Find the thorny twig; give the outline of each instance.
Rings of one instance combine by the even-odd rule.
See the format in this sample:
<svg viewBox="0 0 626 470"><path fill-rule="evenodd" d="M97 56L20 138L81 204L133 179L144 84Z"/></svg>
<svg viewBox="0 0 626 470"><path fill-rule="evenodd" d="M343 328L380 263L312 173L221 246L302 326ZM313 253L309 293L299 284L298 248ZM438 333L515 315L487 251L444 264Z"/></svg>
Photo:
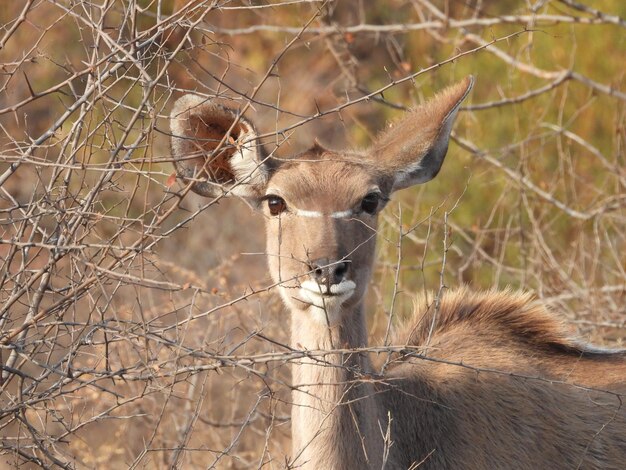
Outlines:
<svg viewBox="0 0 626 470"><path fill-rule="evenodd" d="M385 370L398 358L432 362L428 348L390 344L394 323L412 315L414 293L468 282L482 287L510 284L529 290L569 318L587 337L619 346L624 340L625 251L624 94L621 69L608 62L600 74L586 50L606 38L605 54L626 23L621 16L572 1L540 2L500 15L493 6L454 4L445 12L427 0L412 1L412 9L390 12L386 23L376 22L362 2L289 1L258 4L196 0L71 2L9 2L0 14L0 280L1 450L9 465L33 464L43 468L275 466L292 461L289 448L290 365L308 359L330 368L329 355L358 353L386 357ZM316 134L333 146L362 146L384 122L386 111L407 109L440 86L470 72L478 76L472 102L464 106L449 157L438 183L397 195L398 218L384 213L378 226L379 253L370 326L385 345L353 350L304 351L287 343L287 320L260 256L232 256L261 252L262 229L247 207L216 198L200 203L190 195L191 184L172 188L167 116L174 96L191 92L207 98L230 96L258 123L260 138L278 160L304 149ZM480 373L510 376L510 372L448 363ZM387 422L381 425L387 450L393 449ZM373 374L361 380L378 382L383 377ZM541 382L545 377L517 377Z"/></svg>

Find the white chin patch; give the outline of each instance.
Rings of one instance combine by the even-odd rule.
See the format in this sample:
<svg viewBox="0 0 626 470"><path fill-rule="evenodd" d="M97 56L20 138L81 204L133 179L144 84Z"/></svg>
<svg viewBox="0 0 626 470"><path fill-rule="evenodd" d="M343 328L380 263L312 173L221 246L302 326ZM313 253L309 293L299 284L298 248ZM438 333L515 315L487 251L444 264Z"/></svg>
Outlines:
<svg viewBox="0 0 626 470"><path fill-rule="evenodd" d="M344 280L337 284L331 285L329 290L325 285L319 285L316 281L307 280L302 282L301 287L298 293L299 300L310 305L309 310L312 314L314 319L323 324L332 324L336 323L342 304L352 296L357 285L352 281L348 280Z"/></svg>

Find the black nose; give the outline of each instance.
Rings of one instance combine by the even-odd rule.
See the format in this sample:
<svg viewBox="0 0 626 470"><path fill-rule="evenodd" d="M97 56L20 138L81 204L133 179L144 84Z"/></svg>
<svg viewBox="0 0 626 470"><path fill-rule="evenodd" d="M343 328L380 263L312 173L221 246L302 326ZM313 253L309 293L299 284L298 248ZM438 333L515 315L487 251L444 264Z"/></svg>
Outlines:
<svg viewBox="0 0 626 470"><path fill-rule="evenodd" d="M349 261L341 260L330 260L326 258L321 258L311 262L309 266L311 271L310 276L316 280L318 284L327 286L327 288L342 281L347 273L350 265Z"/></svg>

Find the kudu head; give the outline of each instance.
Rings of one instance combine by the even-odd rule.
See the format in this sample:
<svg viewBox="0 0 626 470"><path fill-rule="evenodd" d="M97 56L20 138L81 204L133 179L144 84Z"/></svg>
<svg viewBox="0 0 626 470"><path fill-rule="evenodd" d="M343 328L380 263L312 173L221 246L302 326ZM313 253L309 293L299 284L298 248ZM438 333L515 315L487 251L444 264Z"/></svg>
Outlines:
<svg viewBox="0 0 626 470"><path fill-rule="evenodd" d="M402 119L380 135L369 149L363 152L327 150L318 144L287 161L267 156L259 142L254 126L235 109L217 101L208 101L196 95L185 95L177 101L171 114L172 147L178 175L191 184L194 191L206 197L235 196L246 198L264 212L267 229L267 252L272 278L279 284L282 297L290 310L309 312L317 321L335 323L343 312L351 311L362 302L370 276L373 262L378 213L383 209L393 191L429 181L439 172L447 150L450 132L460 104L472 87L473 79L469 77L438 94L433 99L405 114Z"/></svg>

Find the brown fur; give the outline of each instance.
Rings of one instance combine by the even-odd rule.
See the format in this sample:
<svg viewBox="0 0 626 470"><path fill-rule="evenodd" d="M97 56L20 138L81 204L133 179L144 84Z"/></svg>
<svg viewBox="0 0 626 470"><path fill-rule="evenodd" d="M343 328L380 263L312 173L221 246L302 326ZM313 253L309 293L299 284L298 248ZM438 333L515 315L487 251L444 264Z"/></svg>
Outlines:
<svg viewBox="0 0 626 470"><path fill-rule="evenodd" d="M185 179L198 176L207 180L194 183L193 190L208 196L236 194L259 204L268 199L282 198L284 211L276 215L265 207L269 269L291 314L291 347L311 353L293 367L292 467L322 470L430 468L434 469L618 469L626 462L626 414L621 400L626 390L626 355L598 351L575 339L560 319L526 295L509 291L474 293L465 288L450 292L428 305L423 298L414 317L398 330L394 343L406 346L401 354L385 355L385 364L374 369L367 353L347 351L368 346L363 303L374 260L377 217L393 191L432 179L443 162L454 117L473 82L469 77L416 109L380 136L368 152L335 152L317 145L291 160L269 162L253 144L257 131L234 111L196 97L181 97L172 114L173 148L179 173ZM327 294L320 305L311 289L332 285L319 280L315 260L347 267L332 287L350 286L345 297ZM217 167L212 159L216 149L206 139L216 140L232 125L236 150L218 154ZM381 196L375 211L363 211L363 204L373 191Z"/></svg>
<svg viewBox="0 0 626 470"><path fill-rule="evenodd" d="M417 311L417 323L406 323L395 338L396 343L425 347L423 353L427 359L405 356L392 363L381 387L382 409L400 417L392 429L394 468L407 468L411 463L425 460L420 468L507 468L579 468L612 469L623 468L626 454L626 411L622 402L625 391L626 357L623 351L605 353L588 350L584 344L573 338L569 329L554 315L526 294L503 292L474 293L465 288L444 295L436 312L432 304L426 313ZM407 440L403 436L421 430L414 440ZM436 319L428 342L433 315Z"/></svg>
<svg viewBox="0 0 626 470"><path fill-rule="evenodd" d="M443 294L438 305L434 294L417 298L416 304L424 309L418 309L415 314L419 321L414 324L406 325L397 329L393 344L426 345L429 336L442 334L447 331L458 328L464 328L476 331L494 330L501 334L506 334L528 343L529 347L543 347L563 352L570 352L577 355L585 354L585 349L581 342L575 339L574 334L565 322L546 309L544 305L534 301L529 293L513 292L509 290L480 292L465 287Z"/></svg>

